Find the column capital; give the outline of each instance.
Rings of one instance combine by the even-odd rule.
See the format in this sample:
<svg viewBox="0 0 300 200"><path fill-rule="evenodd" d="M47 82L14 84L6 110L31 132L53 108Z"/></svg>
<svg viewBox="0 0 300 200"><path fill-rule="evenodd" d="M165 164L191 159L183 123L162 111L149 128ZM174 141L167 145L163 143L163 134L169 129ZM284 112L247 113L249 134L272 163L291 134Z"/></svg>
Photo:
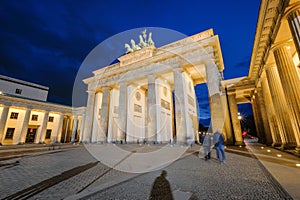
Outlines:
<svg viewBox="0 0 300 200"><path fill-rule="evenodd" d="M289 39L276 43L273 45L272 46L270 50L272 52L273 52L281 48L287 47L287 48L292 46L293 39Z"/></svg>
<svg viewBox="0 0 300 200"><path fill-rule="evenodd" d="M290 19L288 18L293 18L297 16L300 16L300 2L296 2L296 3L291 4L288 8L284 14L284 17L288 19L289 21Z"/></svg>
<svg viewBox="0 0 300 200"><path fill-rule="evenodd" d="M264 66L265 71L266 70L268 70L272 68L276 67L276 63L271 63Z"/></svg>

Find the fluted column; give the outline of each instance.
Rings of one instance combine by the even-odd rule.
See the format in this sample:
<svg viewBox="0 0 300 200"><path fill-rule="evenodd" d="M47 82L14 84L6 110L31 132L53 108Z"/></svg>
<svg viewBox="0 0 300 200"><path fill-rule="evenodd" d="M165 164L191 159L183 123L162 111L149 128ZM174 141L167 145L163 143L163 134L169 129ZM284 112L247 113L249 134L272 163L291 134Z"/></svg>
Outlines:
<svg viewBox="0 0 300 200"><path fill-rule="evenodd" d="M75 141L75 137L78 125L78 115L74 115L73 120L72 132L71 141L73 144Z"/></svg>
<svg viewBox="0 0 300 200"><path fill-rule="evenodd" d="M20 139L19 139L18 143L21 144L25 143L26 136L27 134L28 124L30 119L31 109L29 108L27 108L25 112L25 116L24 117L22 126L20 135Z"/></svg>
<svg viewBox="0 0 300 200"><path fill-rule="evenodd" d="M216 64L213 62L209 62L205 64L206 74L207 84L209 97L210 109L211 118L212 130L214 131L218 128L222 130L224 126L225 118L225 113L222 107L220 92L221 93L220 89L221 87L221 75Z"/></svg>
<svg viewBox="0 0 300 200"><path fill-rule="evenodd" d="M265 102L262 89L259 86L257 89L258 96L258 100L261 113L263 127L264 129L264 133L263 131L265 141L263 142L269 145L273 144L272 143L272 139L269 125L268 121L266 108L265 106Z"/></svg>
<svg viewBox="0 0 300 200"><path fill-rule="evenodd" d="M274 50L274 55L276 62L281 82L288 105L291 111L291 119L292 123L296 126L294 132L293 132L297 143L297 147L300 148L300 81L296 67L294 65L291 54L290 53L286 44L285 44L277 46Z"/></svg>
<svg viewBox="0 0 300 200"><path fill-rule="evenodd" d="M282 149L286 146L294 146L296 145L295 138L293 134L295 129L295 125L291 122L290 116L291 116L285 97L280 81L279 75L277 70L276 65L270 65L265 67L266 71L267 78L271 94L272 99L274 104L274 109L276 110L280 126L284 127L280 135L282 143Z"/></svg>
<svg viewBox="0 0 300 200"><path fill-rule="evenodd" d="M238 109L236 101L236 97L235 93L229 93L228 96L229 105L230 109L231 118L233 126L233 128L235 139L235 145L240 145L244 144L243 141L241 130L241 127L240 122L238 118Z"/></svg>
<svg viewBox="0 0 300 200"><path fill-rule="evenodd" d="M266 113L268 118L268 122L270 126L270 128L272 139L272 146L280 146L281 144L280 135L282 134L284 126L283 128L280 123L278 123L277 115L276 114L273 103L269 87L266 77L265 76L262 80L262 88L264 100L265 101Z"/></svg>
<svg viewBox="0 0 300 200"><path fill-rule="evenodd" d="M222 93L221 97L222 107L224 111L224 117L225 123L224 121L224 126L226 137L226 144L230 145L234 144L233 137L233 132L231 124L229 108L228 98L226 89L224 87Z"/></svg>
<svg viewBox="0 0 300 200"><path fill-rule="evenodd" d="M299 59L300 57L300 8L298 3L298 7L291 8L287 14L287 18L292 35L294 42L298 55Z"/></svg>
<svg viewBox="0 0 300 200"><path fill-rule="evenodd" d="M9 110L9 106L5 105L4 104L3 109L1 114L0 123L0 144L2 144L3 137L5 133L5 127L6 123Z"/></svg>
<svg viewBox="0 0 300 200"><path fill-rule="evenodd" d="M60 113L58 122L57 135L54 142L61 142L62 131L64 130L62 130L63 128L64 114L62 113Z"/></svg>
<svg viewBox="0 0 300 200"><path fill-rule="evenodd" d="M45 111L41 127L40 135L39 139L39 143L43 143L46 135L47 126L49 115L49 111Z"/></svg>
<svg viewBox="0 0 300 200"><path fill-rule="evenodd" d="M106 142L107 140L108 127L109 113L110 94L110 89L109 87L105 87L104 89L103 87L103 92L101 108L100 115L100 128L99 137L100 141Z"/></svg>
<svg viewBox="0 0 300 200"><path fill-rule="evenodd" d="M80 127L80 131L79 135L80 133L79 140L80 143L84 142L84 132L85 122L86 116L85 118L85 113L83 113L81 118Z"/></svg>
<svg viewBox="0 0 300 200"><path fill-rule="evenodd" d="M82 142L90 142L91 140L92 127L93 123L94 111L95 93L95 91L91 90L88 91L88 95L87 104L85 115L85 117L84 122L85 120L83 132Z"/></svg>
<svg viewBox="0 0 300 200"><path fill-rule="evenodd" d="M148 123L147 130L147 135L148 141L152 142L156 142L157 140L157 111L156 107L157 105L156 98L156 83L155 85L156 78L154 75L150 75L149 77L148 75L148 89L147 108L147 113L148 111L147 118Z"/></svg>
<svg viewBox="0 0 300 200"><path fill-rule="evenodd" d="M262 139L263 134L263 127L261 122L262 120L261 116L261 112L259 108L258 100L257 96L257 92L256 89L254 95L253 93L252 104L252 109L253 111L255 124L257 136L259 140L259 143Z"/></svg>
<svg viewBox="0 0 300 200"><path fill-rule="evenodd" d="M117 138L117 140L123 143L124 141L125 143L126 137L127 113L127 92L127 83L122 82L121 84L120 82L120 87L119 104L119 121L118 126L119 130L119 134Z"/></svg>

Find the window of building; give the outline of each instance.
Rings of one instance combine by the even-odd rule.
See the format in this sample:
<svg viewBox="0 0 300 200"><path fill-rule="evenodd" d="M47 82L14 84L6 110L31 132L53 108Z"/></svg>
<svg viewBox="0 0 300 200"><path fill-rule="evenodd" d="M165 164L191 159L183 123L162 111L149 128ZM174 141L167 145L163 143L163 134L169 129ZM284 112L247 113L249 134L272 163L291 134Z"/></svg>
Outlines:
<svg viewBox="0 0 300 200"><path fill-rule="evenodd" d="M48 121L49 122L53 122L54 121L54 117L53 116L49 116Z"/></svg>
<svg viewBox="0 0 300 200"><path fill-rule="evenodd" d="M13 136L15 128L7 128L6 135L5 134L5 139L13 139Z"/></svg>
<svg viewBox="0 0 300 200"><path fill-rule="evenodd" d="M12 112L11 111L10 119L17 119L18 118L18 114L20 113Z"/></svg>
<svg viewBox="0 0 300 200"><path fill-rule="evenodd" d="M38 115L32 115L31 120L33 121L37 121L38 119Z"/></svg>
<svg viewBox="0 0 300 200"><path fill-rule="evenodd" d="M47 129L46 132L45 140L46 139L50 139L51 138L51 134L52 130L51 129Z"/></svg>
<svg viewBox="0 0 300 200"><path fill-rule="evenodd" d="M15 91L16 94L21 94L22 93L22 89L17 88Z"/></svg>

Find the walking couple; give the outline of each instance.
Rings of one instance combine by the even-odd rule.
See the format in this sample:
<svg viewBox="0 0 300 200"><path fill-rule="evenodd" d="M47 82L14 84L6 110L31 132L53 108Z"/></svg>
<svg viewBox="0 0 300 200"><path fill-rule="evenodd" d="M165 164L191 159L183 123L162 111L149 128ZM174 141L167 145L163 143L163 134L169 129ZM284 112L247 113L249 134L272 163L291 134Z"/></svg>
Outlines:
<svg viewBox="0 0 300 200"><path fill-rule="evenodd" d="M211 158L211 150L213 146L215 147L216 151L217 157L221 164L223 164L226 158L225 156L224 139L223 135L220 133L220 129L218 127L213 135L210 133L206 133L203 140L203 146L204 150L205 160L207 160Z"/></svg>

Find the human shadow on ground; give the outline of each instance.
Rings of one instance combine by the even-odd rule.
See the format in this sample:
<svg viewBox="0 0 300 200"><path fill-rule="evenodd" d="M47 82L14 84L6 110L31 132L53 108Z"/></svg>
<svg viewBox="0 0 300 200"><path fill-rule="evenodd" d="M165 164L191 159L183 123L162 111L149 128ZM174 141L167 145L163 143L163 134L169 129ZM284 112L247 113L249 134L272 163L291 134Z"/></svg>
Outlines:
<svg viewBox="0 0 300 200"><path fill-rule="evenodd" d="M152 200L174 200L170 185L169 181L166 179L167 173L165 170L162 170L161 174L155 180L152 186L152 187L149 199Z"/></svg>

